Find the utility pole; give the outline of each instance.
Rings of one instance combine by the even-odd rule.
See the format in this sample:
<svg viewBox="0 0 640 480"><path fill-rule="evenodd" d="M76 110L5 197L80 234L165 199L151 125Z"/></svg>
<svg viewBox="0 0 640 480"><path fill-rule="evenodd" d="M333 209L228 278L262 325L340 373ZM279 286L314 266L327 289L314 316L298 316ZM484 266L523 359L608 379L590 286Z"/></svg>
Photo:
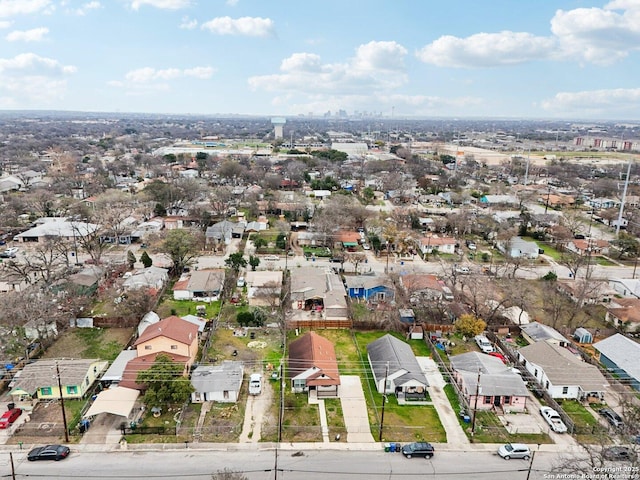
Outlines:
<svg viewBox="0 0 640 480"><path fill-rule="evenodd" d="M59 391L62 411L63 424L64 428L65 442L69 444L69 439L67 421L64 402L64 398L63 394L60 374L59 365L56 360L56 374Z"/></svg>
<svg viewBox="0 0 640 480"><path fill-rule="evenodd" d="M12 480L16 480L15 469L14 465L12 452L9 452L11 469L11 476Z"/></svg>
<svg viewBox="0 0 640 480"><path fill-rule="evenodd" d="M625 181L622 198L616 228L616 236L618 236L620 230L626 198L627 191L630 177L631 162L629 162Z"/></svg>
<svg viewBox="0 0 640 480"><path fill-rule="evenodd" d="M381 415L381 419L379 433L379 442L382 442L383 432L384 417L386 401L386 396L387 382L389 370L389 363L387 362L385 370L384 384L383 389L382 408Z"/></svg>
<svg viewBox="0 0 640 480"><path fill-rule="evenodd" d="M532 469L532 467L536 451L532 451L532 452L529 464L528 469L526 480L529 480ZM540 444L539 443L538 446L538 450L540 446Z"/></svg>
<svg viewBox="0 0 640 480"><path fill-rule="evenodd" d="M476 414L478 402L478 398L480 394L480 390L481 370L479 369L478 371L476 391L475 392L475 397L474 406L472 414L472 423L471 436L475 435Z"/></svg>

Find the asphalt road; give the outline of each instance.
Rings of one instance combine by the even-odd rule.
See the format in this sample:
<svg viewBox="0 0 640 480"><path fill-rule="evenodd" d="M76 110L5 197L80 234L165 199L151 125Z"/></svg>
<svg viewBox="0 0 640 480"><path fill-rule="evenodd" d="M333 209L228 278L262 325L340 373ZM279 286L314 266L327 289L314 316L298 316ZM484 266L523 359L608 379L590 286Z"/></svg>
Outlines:
<svg viewBox="0 0 640 480"><path fill-rule="evenodd" d="M199 451L188 449L146 452L136 452L72 453L70 457L60 462L29 462L24 458L26 452L14 453L15 478L77 479L160 480L172 479L191 480L209 480L212 473L226 468L242 472L251 480L273 480L358 479L383 480L422 478L441 479L513 480L557 478L553 466L558 460L558 454L549 452L539 452L535 455L529 476L530 461L521 460L504 460L491 451L439 452L430 460L419 458L406 459L401 453L387 453L380 451L339 451L317 450L302 451L280 450L277 456L273 450L260 450L260 445L256 445L254 450L245 448L237 451ZM0 453L0 471L5 479L12 477L7 453Z"/></svg>

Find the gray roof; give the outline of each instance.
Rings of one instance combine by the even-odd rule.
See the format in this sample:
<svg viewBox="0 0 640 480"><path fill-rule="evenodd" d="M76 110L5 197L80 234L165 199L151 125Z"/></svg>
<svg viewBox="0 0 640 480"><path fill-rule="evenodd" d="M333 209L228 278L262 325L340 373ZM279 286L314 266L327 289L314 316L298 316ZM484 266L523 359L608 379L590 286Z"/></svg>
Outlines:
<svg viewBox="0 0 640 480"><path fill-rule="evenodd" d="M205 393L210 392L233 391L239 391L242 385L244 368L242 362L230 361L224 361L221 365L215 365L199 366L192 372L191 382L194 387L196 392Z"/></svg>
<svg viewBox="0 0 640 480"><path fill-rule="evenodd" d="M542 368L551 383L555 386L565 386L578 385L586 392L604 392L609 384L597 367L584 362L581 358L564 347L545 341L541 341L522 348L518 351L526 360Z"/></svg>
<svg viewBox="0 0 640 480"><path fill-rule="evenodd" d="M546 325L542 324L538 322L533 322L521 326L521 329L532 339L537 342L544 340L553 339L561 341L568 342L566 338L556 330Z"/></svg>
<svg viewBox="0 0 640 480"><path fill-rule="evenodd" d="M528 396L528 390L520 375L514 374L510 368L506 367L502 361L495 357L477 352L469 352L450 357L451 365L462 377L468 392L475 392L478 385L478 372L480 372L480 394L493 396L498 395L507 395Z"/></svg>
<svg viewBox="0 0 640 480"><path fill-rule="evenodd" d="M378 287L383 286L390 288L389 282L390 281L376 276L360 275L355 276L345 276L345 282L348 289L355 288L363 288L367 290Z"/></svg>
<svg viewBox="0 0 640 480"><path fill-rule="evenodd" d="M640 381L640 344L618 333L594 344L592 346L622 369L630 376Z"/></svg>
<svg viewBox="0 0 640 480"><path fill-rule="evenodd" d="M323 299L325 308L347 308L346 293L343 284L339 276L330 269L317 268L313 267L301 267L291 270L291 297L292 301L304 300L312 298L319 298Z"/></svg>
<svg viewBox="0 0 640 480"><path fill-rule="evenodd" d="M218 240L227 240L231 239L232 231L240 226L240 231L243 232L244 228L240 224L235 222L231 222L227 220L222 221L208 227L207 227L205 236L208 238L212 238Z"/></svg>
<svg viewBox="0 0 640 480"><path fill-rule="evenodd" d="M154 266L149 266L151 267L144 268L136 272L122 283L124 287L133 289L138 288L155 287L161 283L165 283L168 278L168 269Z"/></svg>
<svg viewBox="0 0 640 480"><path fill-rule="evenodd" d="M54 236L59 237L68 237L85 236L97 230L99 226L96 224L81 222L69 221L65 218L51 217L42 223L26 231L16 235L14 238Z"/></svg>
<svg viewBox="0 0 640 480"><path fill-rule="evenodd" d="M220 269L213 270L200 270L192 272L189 280L187 289L191 292L217 292L221 291L224 282L225 274L224 270Z"/></svg>
<svg viewBox="0 0 640 480"><path fill-rule="evenodd" d="M410 346L405 342L387 333L386 335L367 345L367 350L371 365L374 371L375 378L379 380L385 377L387 365L389 366L389 375L401 371L407 372L396 379L396 384L400 384L405 383L410 380L416 380L428 386L426 378Z"/></svg>
<svg viewBox="0 0 640 480"><path fill-rule="evenodd" d="M130 350L125 350L121 351L117 357L109 367L103 376L102 375L101 381L118 382L122 379L122 376L126 366L129 361L137 357L137 350L132 349Z"/></svg>
<svg viewBox="0 0 640 480"><path fill-rule="evenodd" d="M44 360L39 360L24 367L21 374L17 379L12 391L20 389L32 395L36 393L38 388L56 386L56 364L60 372L60 382L62 386L78 386L83 383L92 364L101 361L97 359L72 359L50 360L46 359ZM106 368L108 362L104 361L101 369Z"/></svg>

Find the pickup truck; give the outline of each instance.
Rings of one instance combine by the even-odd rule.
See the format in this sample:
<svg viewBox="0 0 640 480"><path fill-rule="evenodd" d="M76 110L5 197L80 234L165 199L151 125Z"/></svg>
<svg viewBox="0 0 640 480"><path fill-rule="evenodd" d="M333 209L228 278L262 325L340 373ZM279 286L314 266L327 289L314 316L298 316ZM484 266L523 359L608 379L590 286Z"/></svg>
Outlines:
<svg viewBox="0 0 640 480"><path fill-rule="evenodd" d="M542 406L540 410L541 415L550 426L553 431L557 433L567 433L567 428L560 416L555 410L550 407Z"/></svg>

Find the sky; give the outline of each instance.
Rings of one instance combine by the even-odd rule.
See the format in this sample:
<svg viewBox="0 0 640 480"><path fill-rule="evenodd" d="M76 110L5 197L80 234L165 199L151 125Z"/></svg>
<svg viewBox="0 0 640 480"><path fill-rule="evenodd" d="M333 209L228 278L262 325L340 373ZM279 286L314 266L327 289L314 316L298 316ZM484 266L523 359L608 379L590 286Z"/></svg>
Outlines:
<svg viewBox="0 0 640 480"><path fill-rule="evenodd" d="M398 118L495 118L640 120L640 0L593 1L589 0L151 0L0 0L0 110L50 110L184 114L231 114L283 116L335 114L339 110Z"/></svg>

